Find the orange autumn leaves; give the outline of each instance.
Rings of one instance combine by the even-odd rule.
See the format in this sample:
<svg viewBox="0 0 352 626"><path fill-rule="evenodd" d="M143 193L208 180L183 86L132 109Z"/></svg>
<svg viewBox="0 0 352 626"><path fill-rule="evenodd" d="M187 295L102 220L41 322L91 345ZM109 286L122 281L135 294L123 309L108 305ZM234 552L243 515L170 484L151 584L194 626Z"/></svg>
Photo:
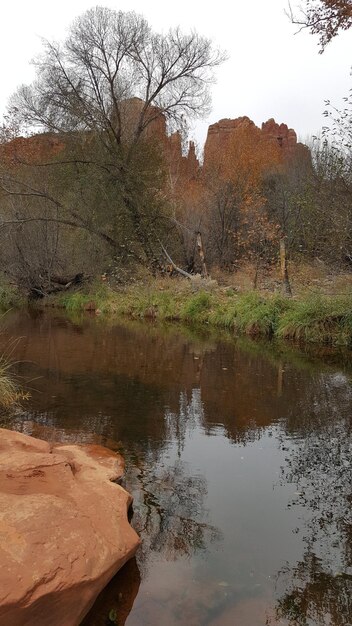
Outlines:
<svg viewBox="0 0 352 626"><path fill-rule="evenodd" d="M266 135L247 118L242 118L238 127L233 129L217 144L212 143L211 149L206 150L204 165L198 177L178 186L178 213L180 221L191 229L198 223L206 241L207 252L215 263L230 265L241 257L250 258L259 254L263 256L264 249L276 242L279 232L278 226L270 221L267 214L264 187L267 176L279 173L284 167L283 151L275 137Z"/></svg>
<svg viewBox="0 0 352 626"><path fill-rule="evenodd" d="M249 125L235 129L222 155L217 155L219 185L231 183L238 199L238 210L239 214L238 227L233 234L238 255L244 255L248 257L256 257L263 254L268 247L278 238L279 226L270 222L266 210L266 199L264 193L264 187L265 179L271 174L275 174L282 170L283 164L282 150L278 142L274 139L263 135L260 129L253 125Z"/></svg>
<svg viewBox="0 0 352 626"><path fill-rule="evenodd" d="M208 169L216 172L220 182L231 182L235 188L240 189L244 207L257 202L259 198L263 200L261 191L264 178L268 173L281 167L282 161L282 152L277 142L263 134L261 130L254 125L248 124L233 130L226 145L220 148L216 154L211 155L211 161L208 165Z"/></svg>

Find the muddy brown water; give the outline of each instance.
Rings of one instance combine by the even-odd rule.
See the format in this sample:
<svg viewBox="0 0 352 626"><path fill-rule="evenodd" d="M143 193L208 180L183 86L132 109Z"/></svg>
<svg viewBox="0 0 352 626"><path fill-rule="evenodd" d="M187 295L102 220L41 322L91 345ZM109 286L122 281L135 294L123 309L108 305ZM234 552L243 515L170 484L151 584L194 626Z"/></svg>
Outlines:
<svg viewBox="0 0 352 626"><path fill-rule="evenodd" d="M263 626L267 625L342 626L352 625L352 475L351 356L325 351L319 358L285 347L198 332L177 326L167 327L129 322L115 323L88 317L69 319L58 314L32 311L6 315L0 340L15 361L16 372L31 395L14 419L1 418L1 425L50 440L86 442L95 441L122 452L126 460L125 486L134 496L132 523L143 539L137 558L128 563L106 588L83 623L87 626L111 624L134 626Z"/></svg>

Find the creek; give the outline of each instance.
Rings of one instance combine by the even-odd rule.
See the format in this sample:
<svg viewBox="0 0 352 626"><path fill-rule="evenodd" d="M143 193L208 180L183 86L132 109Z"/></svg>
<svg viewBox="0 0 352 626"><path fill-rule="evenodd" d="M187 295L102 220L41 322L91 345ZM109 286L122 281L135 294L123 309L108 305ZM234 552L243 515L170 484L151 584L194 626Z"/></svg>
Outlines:
<svg viewBox="0 0 352 626"><path fill-rule="evenodd" d="M130 561L107 586L84 621L84 626L109 625L109 613L120 626L262 626L266 625L347 626L352 623L352 415L351 354L323 351L318 355L264 342L256 342L173 325L165 326L148 323L109 321L95 317L67 318L55 312L25 311L3 317L1 342L16 363L14 369L30 396L12 419L1 418L1 426L49 440L101 444L122 453L126 462L125 488L134 496L132 523L143 540L135 560Z"/></svg>

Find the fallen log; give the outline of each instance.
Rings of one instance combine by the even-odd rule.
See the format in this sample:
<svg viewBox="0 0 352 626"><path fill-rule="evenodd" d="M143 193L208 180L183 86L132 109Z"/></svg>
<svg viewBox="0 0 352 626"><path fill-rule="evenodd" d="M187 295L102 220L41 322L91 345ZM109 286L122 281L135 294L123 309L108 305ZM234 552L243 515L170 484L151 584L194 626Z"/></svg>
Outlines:
<svg viewBox="0 0 352 626"><path fill-rule="evenodd" d="M160 241L161 248L166 258L172 266L176 272L189 279L192 279L193 276L184 270L178 267L174 262L170 256L161 242Z"/></svg>
<svg viewBox="0 0 352 626"><path fill-rule="evenodd" d="M73 284L79 284L83 281L84 277L84 273L80 273L76 274L72 277L64 277L56 275L51 276L51 282L54 283L65 286Z"/></svg>
<svg viewBox="0 0 352 626"><path fill-rule="evenodd" d="M29 300L36 300L41 299L49 295L61 292L67 290L72 287L82 284L84 281L89 280L90 276L86 276L85 277L83 273L79 273L70 278L57 276L52 276L50 280L50 284L42 285L34 285L29 288L28 297Z"/></svg>

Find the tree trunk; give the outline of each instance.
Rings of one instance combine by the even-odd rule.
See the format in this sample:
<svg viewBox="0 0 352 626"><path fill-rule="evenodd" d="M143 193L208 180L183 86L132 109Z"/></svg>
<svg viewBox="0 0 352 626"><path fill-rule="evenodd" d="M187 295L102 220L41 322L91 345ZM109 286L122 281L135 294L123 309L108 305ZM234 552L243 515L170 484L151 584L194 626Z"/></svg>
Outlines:
<svg viewBox="0 0 352 626"><path fill-rule="evenodd" d="M197 247L199 254L199 256L201 261L202 269L202 277L204 278L208 278L208 274L205 261L204 249L203 246L202 237L200 231L198 231L197 234L196 239Z"/></svg>
<svg viewBox="0 0 352 626"><path fill-rule="evenodd" d="M292 296L292 292L289 280L287 264L286 249L285 239L283 236L280 240L280 267L281 271L282 291L283 295L290 297Z"/></svg>
<svg viewBox="0 0 352 626"><path fill-rule="evenodd" d="M258 253L256 260L255 268L255 272L253 280L253 289L256 290L257 288L258 282L259 268L260 260L259 255Z"/></svg>

